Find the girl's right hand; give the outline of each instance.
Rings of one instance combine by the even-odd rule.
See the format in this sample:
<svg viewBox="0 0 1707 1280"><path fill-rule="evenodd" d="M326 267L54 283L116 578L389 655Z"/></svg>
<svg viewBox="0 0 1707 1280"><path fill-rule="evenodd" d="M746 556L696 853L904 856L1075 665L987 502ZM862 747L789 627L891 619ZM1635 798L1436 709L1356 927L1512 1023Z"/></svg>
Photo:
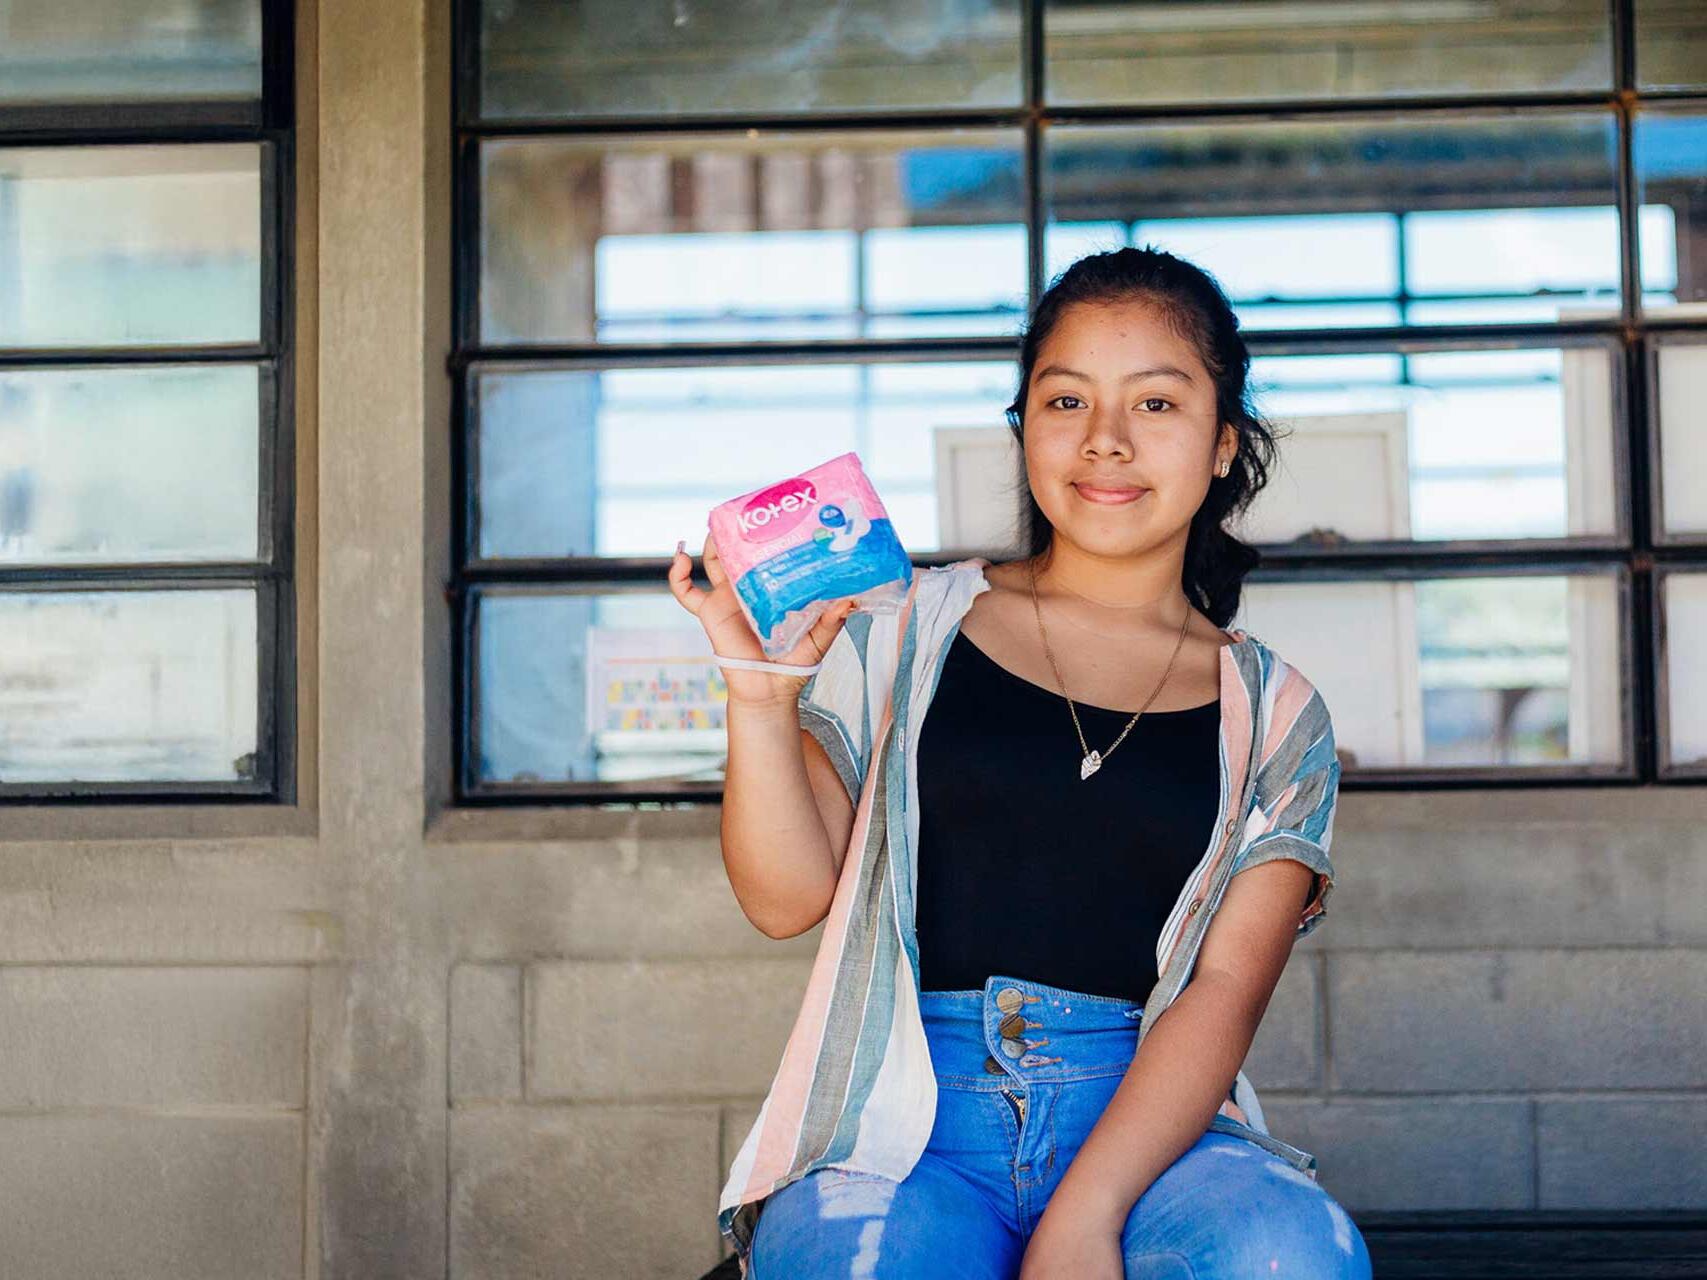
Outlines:
<svg viewBox="0 0 1707 1280"><path fill-rule="evenodd" d="M780 659L768 656L742 610L734 587L720 562L713 538L708 532L702 552L706 575L713 587L709 592L695 587L691 582L692 560L679 543L668 573L669 589L681 605L698 618L715 652L718 656L811 665L820 661L857 605L851 597L832 602L794 649ZM732 668L721 668L732 704L771 705L796 701L809 677Z"/></svg>

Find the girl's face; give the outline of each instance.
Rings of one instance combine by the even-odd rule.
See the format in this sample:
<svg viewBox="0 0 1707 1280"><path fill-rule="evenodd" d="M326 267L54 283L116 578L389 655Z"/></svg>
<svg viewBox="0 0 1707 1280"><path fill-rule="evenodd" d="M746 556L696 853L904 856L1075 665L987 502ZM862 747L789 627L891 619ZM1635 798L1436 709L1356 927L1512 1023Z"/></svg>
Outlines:
<svg viewBox="0 0 1707 1280"><path fill-rule="evenodd" d="M1038 352L1024 404L1024 455L1031 491L1057 533L1094 555L1129 559L1175 539L1182 545L1215 471L1237 452L1237 431L1217 422L1215 387L1192 344L1175 334L1152 304L1075 304L1066 309Z"/></svg>

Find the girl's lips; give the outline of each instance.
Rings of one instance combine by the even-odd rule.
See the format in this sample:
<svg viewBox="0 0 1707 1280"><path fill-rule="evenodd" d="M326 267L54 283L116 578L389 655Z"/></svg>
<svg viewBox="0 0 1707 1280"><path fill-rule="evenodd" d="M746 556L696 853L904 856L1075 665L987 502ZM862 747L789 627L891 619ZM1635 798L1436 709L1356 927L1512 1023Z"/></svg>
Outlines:
<svg viewBox="0 0 1707 1280"><path fill-rule="evenodd" d="M1081 497L1090 502L1108 505L1117 505L1133 502L1150 490L1139 488L1111 489L1100 489L1077 483L1072 485Z"/></svg>

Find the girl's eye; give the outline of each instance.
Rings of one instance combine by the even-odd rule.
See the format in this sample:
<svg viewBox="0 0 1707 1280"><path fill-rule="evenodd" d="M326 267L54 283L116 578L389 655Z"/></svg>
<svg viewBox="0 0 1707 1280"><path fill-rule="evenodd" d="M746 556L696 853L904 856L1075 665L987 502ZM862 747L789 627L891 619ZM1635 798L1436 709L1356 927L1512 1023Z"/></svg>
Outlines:
<svg viewBox="0 0 1707 1280"><path fill-rule="evenodd" d="M1076 396L1069 393L1065 393L1054 397L1047 404L1052 407L1072 408L1081 406L1083 402ZM1068 405L1062 404L1063 401L1071 401L1075 403Z"/></svg>
<svg viewBox="0 0 1707 1280"><path fill-rule="evenodd" d="M1139 403L1147 407L1154 405L1171 406L1171 402L1159 397L1148 397Z"/></svg>

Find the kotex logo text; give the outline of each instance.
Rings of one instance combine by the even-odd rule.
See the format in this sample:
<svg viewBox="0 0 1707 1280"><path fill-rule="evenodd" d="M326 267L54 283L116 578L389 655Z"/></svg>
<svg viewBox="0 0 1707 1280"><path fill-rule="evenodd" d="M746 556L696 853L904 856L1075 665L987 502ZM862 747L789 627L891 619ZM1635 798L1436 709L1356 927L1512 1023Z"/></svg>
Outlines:
<svg viewBox="0 0 1707 1280"><path fill-rule="evenodd" d="M739 513L738 520L742 534L754 541L768 541L782 536L795 529L818 504L818 495L811 481L798 477L780 482L757 493Z"/></svg>

